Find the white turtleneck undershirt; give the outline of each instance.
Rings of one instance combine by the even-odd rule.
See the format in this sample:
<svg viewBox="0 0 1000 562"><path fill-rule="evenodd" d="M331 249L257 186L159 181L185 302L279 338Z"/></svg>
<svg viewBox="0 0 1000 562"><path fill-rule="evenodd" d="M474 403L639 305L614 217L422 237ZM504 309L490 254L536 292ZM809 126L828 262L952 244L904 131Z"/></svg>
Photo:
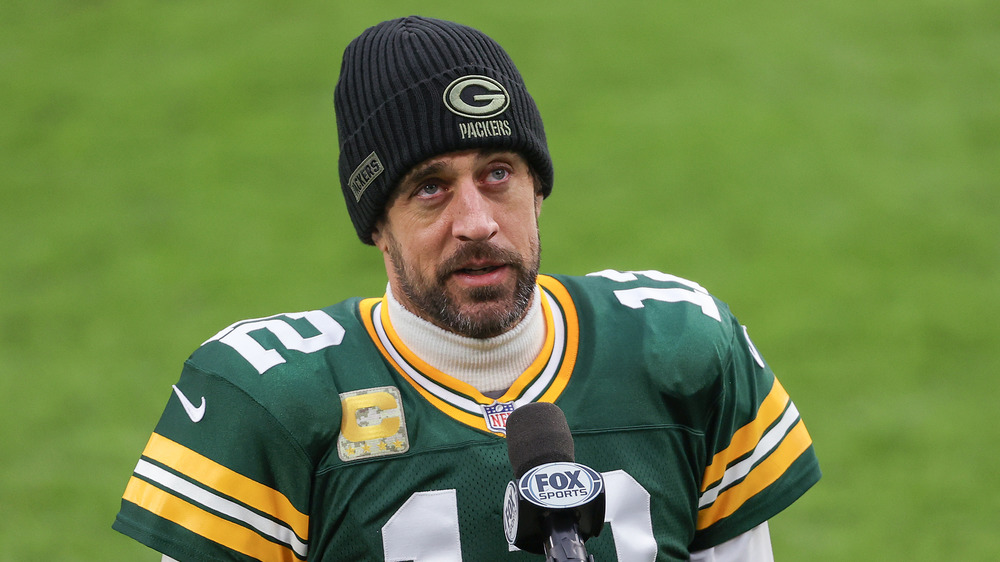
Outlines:
<svg viewBox="0 0 1000 562"><path fill-rule="evenodd" d="M393 295L391 289L387 286L388 313L392 327L405 345L430 366L470 385L485 394L495 397L511 386L514 380L530 366L544 345L546 330L541 304L541 297L537 288L524 318L512 329L498 336L482 339L466 337L447 331L421 318L404 308Z"/></svg>

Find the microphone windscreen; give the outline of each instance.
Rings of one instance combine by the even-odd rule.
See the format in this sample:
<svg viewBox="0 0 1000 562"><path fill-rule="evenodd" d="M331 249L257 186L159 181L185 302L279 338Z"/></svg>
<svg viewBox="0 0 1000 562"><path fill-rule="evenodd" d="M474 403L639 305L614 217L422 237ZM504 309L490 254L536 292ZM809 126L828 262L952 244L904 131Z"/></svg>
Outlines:
<svg viewBox="0 0 1000 562"><path fill-rule="evenodd" d="M539 465L552 462L574 462L575 458L573 439L564 414L560 408L552 403L539 402L526 404L517 408L509 416L506 423L506 434L509 459L516 479L520 479L525 472Z"/></svg>

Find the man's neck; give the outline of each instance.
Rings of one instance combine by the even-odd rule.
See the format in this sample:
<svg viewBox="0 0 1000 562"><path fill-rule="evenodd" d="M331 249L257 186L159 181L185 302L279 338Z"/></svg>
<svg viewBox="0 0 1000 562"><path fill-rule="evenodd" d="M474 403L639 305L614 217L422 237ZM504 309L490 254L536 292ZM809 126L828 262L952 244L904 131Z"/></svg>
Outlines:
<svg viewBox="0 0 1000 562"><path fill-rule="evenodd" d="M399 337L407 347L423 360L434 368L471 385L484 394L495 396L508 388L519 375L531 365L543 346L546 333L539 292L537 286L532 302L521 321L510 330L496 337L480 339L462 336L443 329L419 317L404 307L393 295L391 289L387 287L388 312L391 324Z"/></svg>

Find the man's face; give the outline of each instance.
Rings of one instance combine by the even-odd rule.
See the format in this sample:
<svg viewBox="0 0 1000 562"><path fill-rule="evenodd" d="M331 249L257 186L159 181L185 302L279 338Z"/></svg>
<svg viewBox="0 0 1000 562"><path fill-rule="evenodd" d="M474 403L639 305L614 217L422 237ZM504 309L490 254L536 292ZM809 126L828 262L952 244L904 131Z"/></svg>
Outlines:
<svg viewBox="0 0 1000 562"><path fill-rule="evenodd" d="M383 254L391 288L395 296L408 310L442 328L465 336L483 338L499 335L514 326L524 315L531 302L539 266L540 248L537 222L543 197L536 193L534 179L525 160L516 153L472 150L445 154L418 164L404 178L388 203L384 218L374 227L373 240Z"/></svg>

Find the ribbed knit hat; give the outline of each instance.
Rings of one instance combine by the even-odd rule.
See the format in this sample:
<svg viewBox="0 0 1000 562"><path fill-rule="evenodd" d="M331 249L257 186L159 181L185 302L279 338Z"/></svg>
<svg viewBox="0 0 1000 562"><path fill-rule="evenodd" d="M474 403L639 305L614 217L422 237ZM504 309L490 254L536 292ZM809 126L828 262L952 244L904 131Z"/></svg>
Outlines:
<svg viewBox="0 0 1000 562"><path fill-rule="evenodd" d="M543 196L548 196L553 186L553 170L540 114L512 60L499 44L478 30L451 22L415 16L387 21L366 30L346 47L334 98L340 148L339 173L348 211L361 241L372 245L371 230L381 214L391 193L410 168L431 157L450 152L476 148L494 148L521 153L540 179Z"/></svg>

